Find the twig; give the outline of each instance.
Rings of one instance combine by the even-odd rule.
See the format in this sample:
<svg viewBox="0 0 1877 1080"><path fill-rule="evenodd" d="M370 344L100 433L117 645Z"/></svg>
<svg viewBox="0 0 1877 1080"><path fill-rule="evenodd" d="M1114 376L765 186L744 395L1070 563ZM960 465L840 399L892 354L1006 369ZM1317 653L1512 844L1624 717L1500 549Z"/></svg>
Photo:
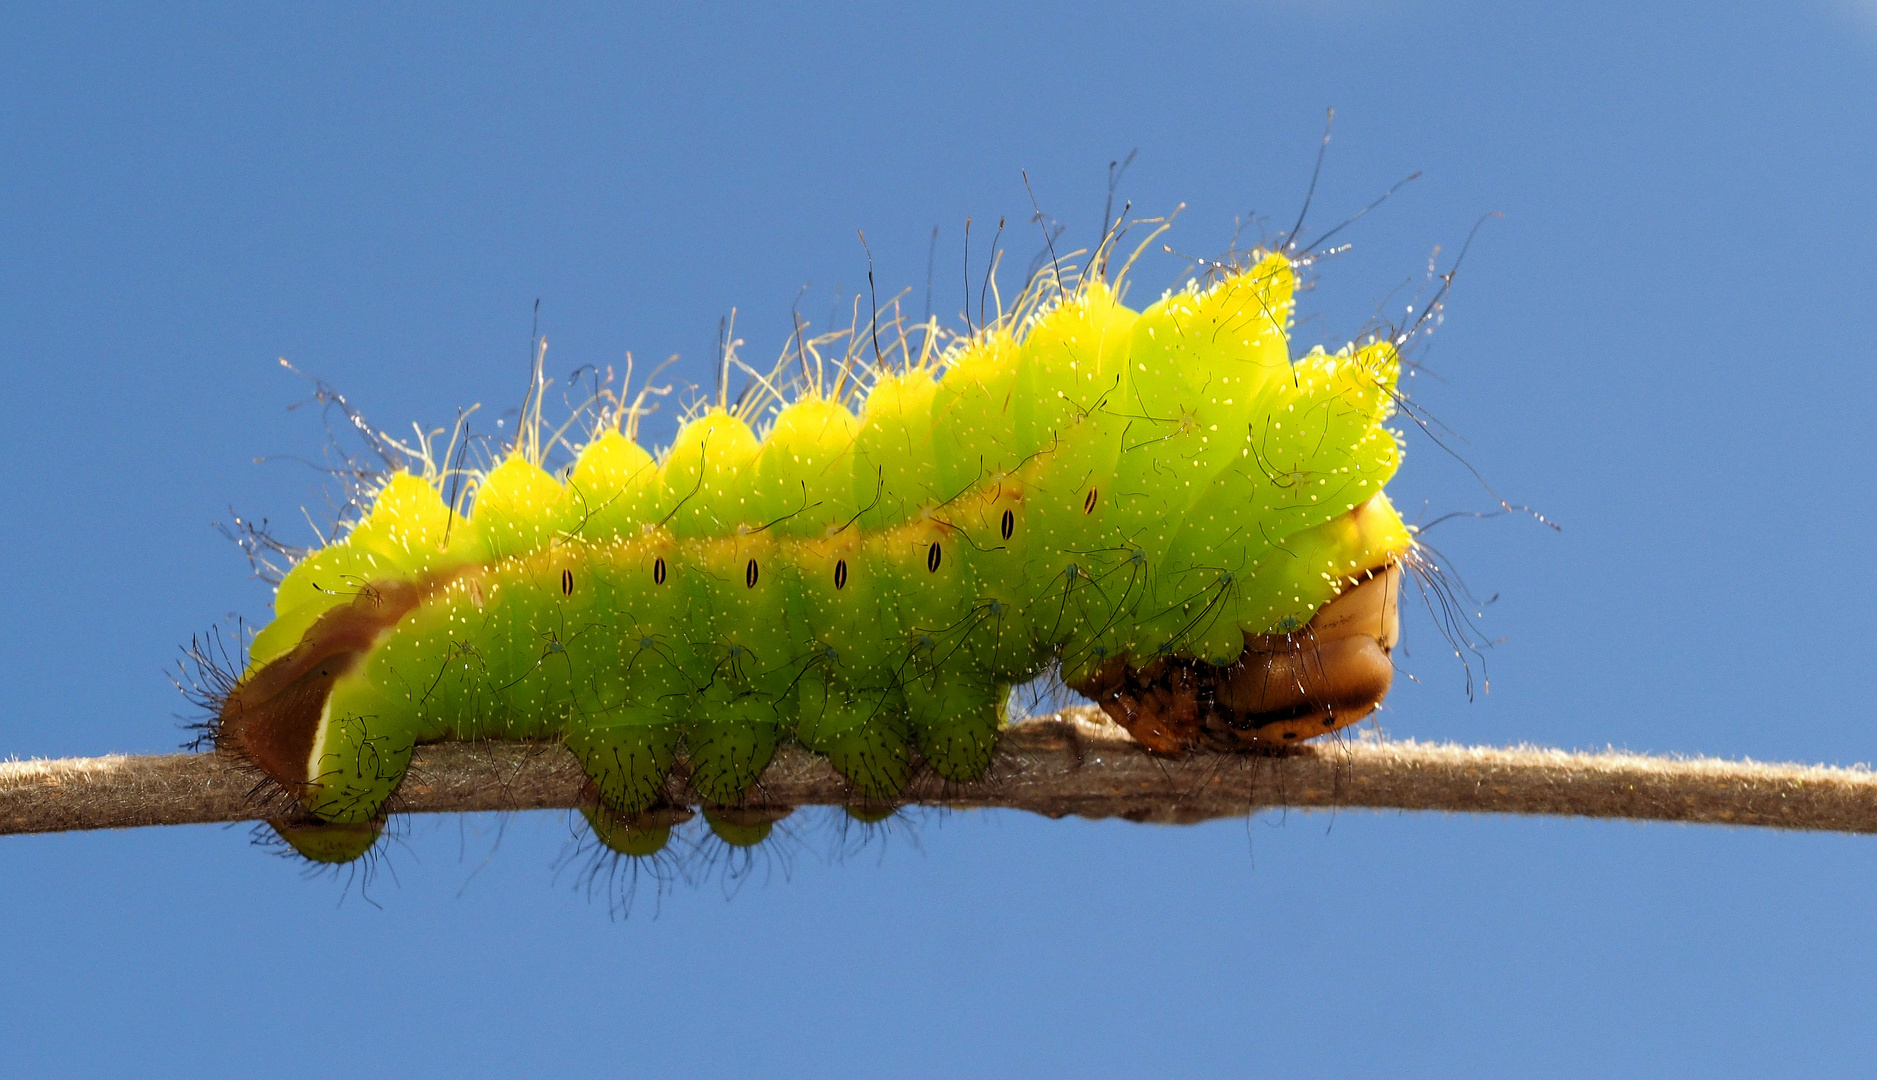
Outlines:
<svg viewBox="0 0 1877 1080"><path fill-rule="evenodd" d="M953 808L1014 808L1043 814L1175 823L1239 816L1261 807L1354 808L1583 816L1864 833L1877 832L1877 774L1866 769L1543 749L1468 747L1362 738L1297 748L1284 756L1198 755L1176 761L1150 756L1119 729L1086 712L1071 711L1055 718L1025 722L1006 731L986 779L957 785L928 774L913 782L905 803ZM254 798L254 775L218 753L0 762L0 834L250 820L266 815ZM420 747L397 799L401 813L565 808L580 805L585 781L571 754L552 743L450 743ZM847 785L820 756L785 748L764 775L750 801L764 808L846 803ZM672 803L696 803L680 775L669 785Z"/></svg>

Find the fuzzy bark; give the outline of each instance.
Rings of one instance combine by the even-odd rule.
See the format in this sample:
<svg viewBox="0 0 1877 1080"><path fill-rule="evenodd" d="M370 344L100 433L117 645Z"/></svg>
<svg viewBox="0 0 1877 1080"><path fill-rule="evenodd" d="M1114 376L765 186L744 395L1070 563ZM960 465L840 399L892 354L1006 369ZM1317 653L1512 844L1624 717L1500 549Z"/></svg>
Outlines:
<svg viewBox="0 0 1877 1080"><path fill-rule="evenodd" d="M1007 729L987 777L969 784L951 784L927 772L916 779L901 801L906 805L1019 809L1047 815L1189 823L1280 807L1532 814L1737 825L1860 833L1877 832L1877 774L1867 769L1544 749L1469 747L1363 738L1305 744L1279 756L1196 754L1177 760L1152 755L1097 714L1079 710ZM252 770L221 754L210 753L0 762L0 834L254 820L279 811ZM416 813L569 808L585 798L585 778L572 756L555 743L450 743L420 747L392 810ZM852 802L846 783L817 755L789 747L780 752L749 799L751 807L776 808ZM669 785L672 804L695 805L680 769Z"/></svg>

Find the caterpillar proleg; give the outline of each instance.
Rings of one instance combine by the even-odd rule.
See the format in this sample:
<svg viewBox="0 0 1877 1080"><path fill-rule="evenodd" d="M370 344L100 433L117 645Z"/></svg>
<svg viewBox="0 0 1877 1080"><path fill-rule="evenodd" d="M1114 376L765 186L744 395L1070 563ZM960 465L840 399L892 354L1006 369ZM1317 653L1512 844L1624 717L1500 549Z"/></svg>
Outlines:
<svg viewBox="0 0 1877 1080"><path fill-rule="evenodd" d="M770 409L719 399L697 410L660 454L636 443L631 409L599 427L560 477L543 470L538 438L525 438L474 482L472 510L437 468L391 476L349 533L298 562L279 585L272 619L252 641L247 669L218 707L216 743L262 770L295 802L282 836L314 860L343 861L368 849L417 743L449 739L559 740L578 758L593 784L595 834L622 854L656 852L670 824L660 805L668 773L681 761L714 831L737 844L761 838L769 822L738 808L779 745L793 741L826 756L864 802L890 802L921 764L954 781L982 775L1004 722L1008 689L1051 668L1155 752L1282 747L1362 720L1390 689L1401 566L1414 541L1383 490L1403 456L1394 415L1398 338L1292 355L1289 340L1297 268L1284 252L1261 252L1133 311L1097 251L1091 273L1045 267L1006 316L950 344L843 366L837 379L802 378L794 392L770 385Z"/></svg>

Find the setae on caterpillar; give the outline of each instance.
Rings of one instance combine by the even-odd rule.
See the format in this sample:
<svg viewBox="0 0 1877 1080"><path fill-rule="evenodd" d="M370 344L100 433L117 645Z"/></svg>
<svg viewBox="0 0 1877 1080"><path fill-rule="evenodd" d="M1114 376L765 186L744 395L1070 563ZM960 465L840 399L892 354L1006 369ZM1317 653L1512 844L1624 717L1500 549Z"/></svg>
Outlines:
<svg viewBox="0 0 1877 1080"><path fill-rule="evenodd" d="M1105 242L1087 275L1046 266L1005 316L940 350L932 325L916 355L902 333L895 362L863 363L851 352L830 386L807 362L792 394L777 374L757 379L773 409L720 399L694 412L657 456L635 442L638 407L609 413L560 479L541 468L539 377L515 447L459 500L435 465L391 476L347 535L299 561L278 585L273 618L252 641L248 666L216 707L214 742L264 772L295 804L275 828L315 861L346 862L371 848L417 743L449 739L561 740L591 778L595 835L616 852L643 856L660 848L666 778L681 762L717 833L734 843L759 840L768 826L736 808L784 741L824 754L862 800L892 800L921 761L948 780L977 779L990 763L1010 688L1051 668L1154 752L1282 747L1362 720L1390 689L1402 561L1414 551L1409 530L1382 491L1403 455L1393 416L1401 337L1291 357L1288 338L1297 268L1283 252L1259 252L1134 312L1106 276Z"/></svg>

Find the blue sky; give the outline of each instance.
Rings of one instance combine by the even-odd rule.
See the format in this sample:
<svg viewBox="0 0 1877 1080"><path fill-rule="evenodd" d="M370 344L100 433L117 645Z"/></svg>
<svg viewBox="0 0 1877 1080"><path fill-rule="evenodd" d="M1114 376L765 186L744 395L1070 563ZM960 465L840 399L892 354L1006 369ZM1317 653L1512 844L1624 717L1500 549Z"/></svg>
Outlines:
<svg viewBox="0 0 1877 1080"><path fill-rule="evenodd" d="M1139 149L1122 191L1139 213L1181 212L1173 246L1211 254L1250 212L1282 231L1302 203L1326 106L1338 120L1312 217L1327 225L1417 170L1424 175L1356 227L1305 303L1298 344L1338 344L1489 212L1414 391L1496 490L1562 523L1453 520L1432 536L1483 599L1492 691L1468 700L1463 672L1422 617L1382 725L1396 736L1852 763L1876 760L1870 422L1877 236L1877 9L1869 4L1206 3L721 6L702 11L203 5L181 10L12 5L0 49L0 360L1 576L15 615L0 625L0 754L59 755L173 749L177 646L218 620L264 614L270 593L211 524L236 512L298 526L326 435L283 355L394 429L518 404L536 299L553 372L681 353L680 377L707 383L719 318L734 307L748 357L781 350L795 297L820 322L865 282L864 229L884 291L923 290L932 227L943 267L957 266L964 222L1009 216L1019 265L1037 246L1020 169L1076 245L1098 231L1108 161ZM1180 830L987 814L924 818L843 856L827 822L809 818L744 876L640 895L629 919L583 888L576 829L560 814L409 823L368 895L250 848L244 827L0 839L0 996L10 1072L312 1075L365 1066L412 1075L825 1075L1768 1076L1859 1072L1877 1051L1877 850L1869 840L1654 825L1345 813L1271 815ZM1392 491L1411 516L1491 507L1463 466L1419 440ZM1175 281L1177 261L1142 264L1136 297ZM934 308L954 315L963 287L941 270Z"/></svg>

